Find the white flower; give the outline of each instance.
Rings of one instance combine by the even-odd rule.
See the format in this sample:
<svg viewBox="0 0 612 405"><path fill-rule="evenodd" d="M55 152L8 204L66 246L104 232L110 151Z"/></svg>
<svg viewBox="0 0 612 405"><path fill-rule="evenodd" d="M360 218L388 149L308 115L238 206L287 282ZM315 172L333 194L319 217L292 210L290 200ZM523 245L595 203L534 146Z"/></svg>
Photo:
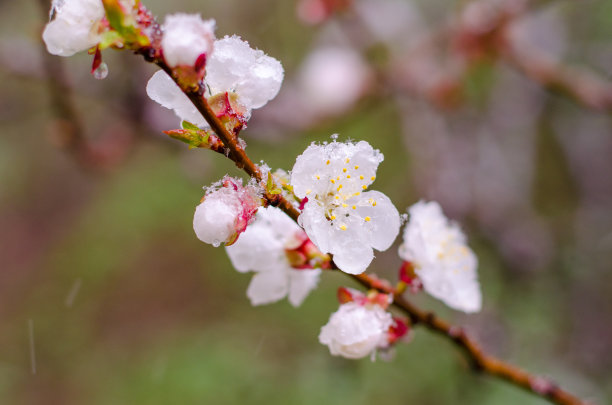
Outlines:
<svg viewBox="0 0 612 405"><path fill-rule="evenodd" d="M465 236L458 226L445 217L440 206L436 201L427 203L421 201L409 208L410 219L404 230L404 240L399 249L399 254L402 259L411 263L424 288L429 294L442 301L452 308L466 312L476 312L480 310L482 300L480 288L477 277L477 259L474 253L466 244Z"/></svg>
<svg viewBox="0 0 612 405"><path fill-rule="evenodd" d="M178 13L166 16L162 27L163 35L161 42L161 46L164 54L164 58L170 67L185 66L194 67L199 57L204 54L208 56L213 49L215 24L213 19L203 21L199 14L192 14Z"/></svg>
<svg viewBox="0 0 612 405"><path fill-rule="evenodd" d="M278 301L287 296L291 304L296 307L300 305L312 289L316 287L321 271L320 269L296 269L291 266L286 252L297 248L304 243L303 231L299 226L278 208L270 207L259 209L255 220L240 237L236 243L225 248L234 267L241 272L256 271L247 290L247 295L253 305L267 304Z"/></svg>
<svg viewBox="0 0 612 405"><path fill-rule="evenodd" d="M399 213L387 196L377 191L365 191L374 180L378 165L383 159L383 155L364 141L354 144L349 142L343 143L334 142L323 145L312 144L297 159L291 174L291 184L297 197L308 199L299 218L299 222L315 245L323 252L334 254L333 259L338 268L348 273L358 274L364 271L373 259L373 248L382 251L389 248L399 232L400 220Z"/></svg>
<svg viewBox="0 0 612 405"><path fill-rule="evenodd" d="M366 87L370 74L368 66L363 60L359 53L349 47L326 47L314 51L307 58L301 68L299 78L300 90L308 104L318 113L328 115L340 113L350 108L362 95Z"/></svg>
<svg viewBox="0 0 612 405"><path fill-rule="evenodd" d="M104 7L101 0L53 0L50 14L51 20L46 26L43 32L43 39L49 53L61 56L70 56L76 53L90 48L96 45L99 41L99 36L97 32L98 23L105 15Z"/></svg>
<svg viewBox="0 0 612 405"><path fill-rule="evenodd" d="M320 329L319 340L322 344L328 345L332 355L355 359L362 358L372 354L378 348L386 348L388 344L388 332L393 323L392 316L378 305L372 304L362 305L354 301L341 305L335 313L331 315L329 322Z"/></svg>
<svg viewBox="0 0 612 405"><path fill-rule="evenodd" d="M261 51L252 49L247 42L242 40L238 36L226 37L215 42L213 54L208 61L205 82L209 86L211 95L227 92L236 92L239 102L249 111L262 107L269 101L275 97L279 91L284 77L284 71L280 62Z"/></svg>
<svg viewBox="0 0 612 405"><path fill-rule="evenodd" d="M279 90L285 73L279 61L266 55L262 51L250 49L248 43L235 36L215 41L212 54L207 58L206 67L205 83L208 97L227 92L236 94L238 103L246 110L243 119L248 119L252 109L263 107L268 101L275 97ZM174 110L175 114L182 120L188 121L202 128L208 127L207 123L175 82L162 71L157 71L147 84L147 93L151 99L157 102L166 108Z"/></svg>
<svg viewBox="0 0 612 405"><path fill-rule="evenodd" d="M216 184L209 188L201 203L196 208L193 221L193 228L198 238L203 242L218 246L222 243L230 244L234 242L240 233L244 231L253 218L259 204L256 192L252 186L243 187L240 181L226 177L222 182L222 186Z"/></svg>

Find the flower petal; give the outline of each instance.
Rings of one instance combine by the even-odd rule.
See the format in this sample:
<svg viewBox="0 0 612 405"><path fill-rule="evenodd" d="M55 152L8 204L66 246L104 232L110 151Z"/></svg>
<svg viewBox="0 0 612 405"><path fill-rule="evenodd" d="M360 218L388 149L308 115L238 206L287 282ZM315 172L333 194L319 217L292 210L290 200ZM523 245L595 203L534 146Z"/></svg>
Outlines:
<svg viewBox="0 0 612 405"><path fill-rule="evenodd" d="M316 288L322 271L318 269L306 270L297 270L291 269L289 272L289 289L288 298L290 303L295 307L301 306L301 304L311 291Z"/></svg>
<svg viewBox="0 0 612 405"><path fill-rule="evenodd" d="M146 90L149 97L167 109L172 109L181 120L188 121L201 128L207 128L208 124L186 95L183 93L179 87L164 71L160 70L153 75L147 84Z"/></svg>
<svg viewBox="0 0 612 405"><path fill-rule="evenodd" d="M365 271L370 264L374 257L373 250L369 245L365 244L358 240L348 239L344 239L332 253L333 255L333 260L337 267L343 271L350 274L359 274Z"/></svg>
<svg viewBox="0 0 612 405"><path fill-rule="evenodd" d="M289 278L286 270L281 269L277 270L256 273L251 280L251 281L247 290L247 296L250 300L252 305L261 305L279 301L287 295L289 286Z"/></svg>
<svg viewBox="0 0 612 405"><path fill-rule="evenodd" d="M363 192L358 198L361 203L356 203L356 210L358 215L364 219L363 226L367 231L371 246L379 251L383 251L389 248L395 240L399 232L400 226L400 215L396 208L388 197L383 193L376 191ZM349 204L353 201L348 201Z"/></svg>

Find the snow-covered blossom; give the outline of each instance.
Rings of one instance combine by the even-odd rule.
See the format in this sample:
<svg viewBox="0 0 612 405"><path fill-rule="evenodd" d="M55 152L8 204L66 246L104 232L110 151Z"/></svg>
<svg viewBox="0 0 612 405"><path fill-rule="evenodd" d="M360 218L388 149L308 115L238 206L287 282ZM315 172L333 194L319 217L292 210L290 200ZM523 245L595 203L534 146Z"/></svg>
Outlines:
<svg viewBox="0 0 612 405"><path fill-rule="evenodd" d="M389 347L389 330L393 324L393 319L390 313L386 312L381 306L374 304L363 305L357 302L348 302L340 306L338 310L332 314L327 324L323 326L319 335L319 341L328 346L331 354L335 356L341 356L352 359L362 358L374 354L376 349Z"/></svg>
<svg viewBox="0 0 612 405"><path fill-rule="evenodd" d="M453 308L467 312L476 312L480 310L482 298L477 276L477 259L474 253L466 244L466 237L457 225L445 217L440 206L437 202L425 202L421 201L409 208L410 219L404 230L403 243L399 249L399 256L411 265L416 275L421 281L424 289L431 295Z"/></svg>
<svg viewBox="0 0 612 405"><path fill-rule="evenodd" d="M207 192L202 201L196 208L193 221L194 232L201 241L217 246L221 243L232 244L245 229L253 219L260 204L257 188L251 185L243 186L240 180L227 177L220 182L208 188Z"/></svg>
<svg viewBox="0 0 612 405"><path fill-rule="evenodd" d="M324 266L324 262L314 263L317 259L321 259L323 255L318 252L308 251L309 241L300 227L277 207L259 208L255 220L240 237L236 243L225 248L234 267L241 272L254 271L255 273L247 290L247 295L253 305L267 304L278 301L286 297L293 306L299 306L310 292L317 285L321 270L312 267L317 264Z"/></svg>
<svg viewBox="0 0 612 405"><path fill-rule="evenodd" d="M171 15L166 16L164 23L162 27L163 35L161 42L161 46L164 54L164 58L170 67L185 66L193 68L200 57L207 57L213 49L214 38L215 21L211 19L205 21L197 14L176 13Z"/></svg>
<svg viewBox="0 0 612 405"><path fill-rule="evenodd" d="M78 52L89 49L99 43L98 24L106 14L101 0L53 0L50 15L50 21L46 26L43 32L43 39L49 53L61 56L71 56Z"/></svg>
<svg viewBox="0 0 612 405"><path fill-rule="evenodd" d="M262 50L255 50L250 47L248 42L244 41L237 36L227 36L215 42L213 54L207 64L207 72L205 80L210 89L211 95L227 92L237 93L239 101L248 111L262 107L277 95L284 77L284 71L280 62L274 58L267 56Z"/></svg>
<svg viewBox="0 0 612 405"><path fill-rule="evenodd" d="M261 51L250 48L249 44L236 36L231 36L215 41L212 53L207 59L206 66L206 74L204 80L207 91L206 95L210 97L226 93L235 94L237 103L241 106L241 114L246 121L250 116L251 110L262 107L278 93L284 76L284 71L279 61L266 55ZM162 71L157 71L147 84L147 93L149 97L163 106L174 111L181 120L186 120L204 129L208 125L178 86Z"/></svg>
<svg viewBox="0 0 612 405"><path fill-rule="evenodd" d="M389 248L399 232L400 220L399 213L387 196L377 191L365 191L375 178L377 168L384 156L363 140L355 144L350 142L340 143L335 141L328 144L320 145L312 144L297 159L291 174L291 184L297 197L307 199L298 221L311 240L322 252L334 254L333 259L338 268L348 273L355 274L363 272L373 259L373 248L382 251Z"/></svg>

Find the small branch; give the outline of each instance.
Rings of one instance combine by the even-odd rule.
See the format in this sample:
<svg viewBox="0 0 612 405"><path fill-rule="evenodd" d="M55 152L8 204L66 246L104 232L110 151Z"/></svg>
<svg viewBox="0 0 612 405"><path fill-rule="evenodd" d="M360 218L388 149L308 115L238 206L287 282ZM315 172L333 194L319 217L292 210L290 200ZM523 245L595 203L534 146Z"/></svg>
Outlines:
<svg viewBox="0 0 612 405"><path fill-rule="evenodd" d="M530 374L483 352L476 342L469 338L463 329L452 325L438 317L433 313L422 310L411 303L395 290L388 282L364 274L357 275L346 274L368 289L374 289L394 296L394 306L405 313L415 325L421 324L430 330L448 338L458 346L470 361L474 369L507 382L559 405L580 405L586 403L547 380ZM192 90L182 89L228 149L228 156L238 167L242 169L250 176L260 182L264 180L261 172L257 165L250 159L242 147L238 144L237 136L229 132L211 109L204 95L204 89L202 87ZM272 195L266 193L264 197L271 205L279 207L296 222L300 214L294 206L280 194ZM158 56L152 56L144 49L142 53L146 60L156 64L162 69L181 87L173 76L170 67Z"/></svg>
<svg viewBox="0 0 612 405"><path fill-rule="evenodd" d="M503 59L530 79L551 90L559 92L592 109L603 111L612 111L612 83L599 77L593 73L582 68L574 68L565 66L554 60L539 56L535 53L521 52L511 41L507 41L502 53Z"/></svg>
<svg viewBox="0 0 612 405"><path fill-rule="evenodd" d="M228 157L235 163L237 167L245 171L250 177L254 178L259 182L265 181L259 168L247 155L245 151L238 142L237 136L229 132L213 111L207 101L203 94L205 90L202 86L198 88L193 90L183 91L206 120L213 130L221 140L229 152ZM288 201L281 194L273 195L266 192L265 197L271 206L276 206L280 208L296 221L299 216L299 211ZM163 70L180 86L172 74L172 70L160 57L153 61L157 65Z"/></svg>
<svg viewBox="0 0 612 405"><path fill-rule="evenodd" d="M364 274L350 276L363 286L369 289L375 289L384 293L393 294L394 300L393 305L405 313L415 325L421 324L433 332L448 338L459 347L469 361L475 371L481 372L505 381L557 404L566 405L580 405L586 403L545 378L532 375L521 369L485 353L477 343L467 335L464 329L450 324L433 313L422 310L411 303L393 288L386 286L378 280L364 273Z"/></svg>

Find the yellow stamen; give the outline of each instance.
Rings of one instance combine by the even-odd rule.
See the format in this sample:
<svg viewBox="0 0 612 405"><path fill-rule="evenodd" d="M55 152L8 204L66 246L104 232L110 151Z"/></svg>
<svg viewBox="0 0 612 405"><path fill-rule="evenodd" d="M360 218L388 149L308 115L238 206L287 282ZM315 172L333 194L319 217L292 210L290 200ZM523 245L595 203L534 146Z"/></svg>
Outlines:
<svg viewBox="0 0 612 405"><path fill-rule="evenodd" d="M361 174L359 178L361 179L359 180L361 180L365 179L364 178L363 174L362 176Z"/></svg>
<svg viewBox="0 0 612 405"><path fill-rule="evenodd" d="M333 185L335 182L335 180L334 179L330 179L330 181Z"/></svg>
<svg viewBox="0 0 612 405"><path fill-rule="evenodd" d="M345 203L343 203L342 206L344 208L348 207L349 206Z"/></svg>
<svg viewBox="0 0 612 405"><path fill-rule="evenodd" d="M344 168L341 170L345 173L348 171L346 170L348 169Z"/></svg>
<svg viewBox="0 0 612 405"><path fill-rule="evenodd" d="M378 205L377 204L377 202L375 201L371 204L374 206Z"/></svg>
<svg viewBox="0 0 612 405"><path fill-rule="evenodd" d="M331 220L335 220L336 218L333 214L330 218Z"/></svg>
<svg viewBox="0 0 612 405"><path fill-rule="evenodd" d="M310 194L312 191L313 190L310 189L306 190L306 194Z"/></svg>
<svg viewBox="0 0 612 405"><path fill-rule="evenodd" d="M349 163L350 161L350 160L348 157L346 160L346 163Z"/></svg>
<svg viewBox="0 0 612 405"><path fill-rule="evenodd" d="M367 189L367 187L368 186L364 185L363 184L362 189L366 190L364 189Z"/></svg>
<svg viewBox="0 0 612 405"><path fill-rule="evenodd" d="M349 175L347 175L347 179L350 179L352 177Z"/></svg>
<svg viewBox="0 0 612 405"><path fill-rule="evenodd" d="M356 206L354 205L353 204L352 209L356 209Z"/></svg>
<svg viewBox="0 0 612 405"><path fill-rule="evenodd" d="M343 225L340 226L340 229L344 231L347 230L347 226L343 224Z"/></svg>
<svg viewBox="0 0 612 405"><path fill-rule="evenodd" d="M336 195L335 198L336 199L340 199L340 196Z"/></svg>
<svg viewBox="0 0 612 405"><path fill-rule="evenodd" d="M359 168L359 167L357 164L354 168L356 169L354 170L358 170Z"/></svg>
<svg viewBox="0 0 612 405"><path fill-rule="evenodd" d="M376 177L374 175L373 177L372 175L371 180L374 181Z"/></svg>
<svg viewBox="0 0 612 405"><path fill-rule="evenodd" d="M330 164L330 160L327 160L326 165L329 165Z"/></svg>
<svg viewBox="0 0 612 405"><path fill-rule="evenodd" d="M371 217L367 216L364 218L366 222L369 222L371 219Z"/></svg>
<svg viewBox="0 0 612 405"><path fill-rule="evenodd" d="M320 180L320 176L318 175L316 175L316 179L319 180Z"/></svg>

